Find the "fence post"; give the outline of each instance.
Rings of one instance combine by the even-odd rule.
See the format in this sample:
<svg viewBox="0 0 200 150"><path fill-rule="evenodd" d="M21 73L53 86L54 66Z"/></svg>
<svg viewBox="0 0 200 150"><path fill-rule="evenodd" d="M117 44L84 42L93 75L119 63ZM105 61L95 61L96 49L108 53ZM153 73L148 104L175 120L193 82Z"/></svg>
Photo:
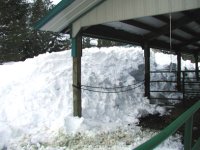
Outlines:
<svg viewBox="0 0 200 150"><path fill-rule="evenodd" d="M146 42L143 47L144 51L145 63L145 96L150 99L150 48L148 44Z"/></svg>
<svg viewBox="0 0 200 150"><path fill-rule="evenodd" d="M198 53L194 55L195 61L195 72L197 81L199 81L199 72L198 59Z"/></svg>
<svg viewBox="0 0 200 150"><path fill-rule="evenodd" d="M179 50L177 53L177 90L180 91L181 91L181 54Z"/></svg>
<svg viewBox="0 0 200 150"><path fill-rule="evenodd" d="M184 139L184 150L191 150L192 142L192 135L193 121L193 114L187 121L185 124Z"/></svg>
<svg viewBox="0 0 200 150"><path fill-rule="evenodd" d="M183 70L182 75L182 89L183 97L183 101L185 101L185 72Z"/></svg>

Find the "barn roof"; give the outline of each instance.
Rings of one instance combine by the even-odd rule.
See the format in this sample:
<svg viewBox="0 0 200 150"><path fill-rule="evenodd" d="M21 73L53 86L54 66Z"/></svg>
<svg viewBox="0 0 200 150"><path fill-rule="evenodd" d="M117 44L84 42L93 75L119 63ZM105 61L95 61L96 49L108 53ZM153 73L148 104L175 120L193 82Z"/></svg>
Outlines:
<svg viewBox="0 0 200 150"><path fill-rule="evenodd" d="M171 51L176 52L180 51L186 54L198 54L200 50L200 0L194 0L197 4L196 9L189 9L181 11L176 11L165 13L150 15L128 19L122 20L118 20L107 22L106 21L98 24L94 24L89 26L83 26L81 29L82 35L93 37L109 39L133 44L142 46L144 43L148 43L150 47L155 48L161 49L167 51ZM72 24L78 19L85 15L97 6L103 2L108 0L62 0L47 16L40 20L36 26L37 29L58 32L65 32L69 33L71 29ZM175 0L172 2L176 3L182 0ZM124 3L129 0L122 0ZM155 0L158 1L163 1L161 0ZM111 0L109 1L116 2Z"/></svg>
<svg viewBox="0 0 200 150"><path fill-rule="evenodd" d="M57 32L63 32L63 30L70 26L71 26L72 22L73 22L81 16L93 8L98 4L104 0L63 0L55 6L49 13L35 24L34 28L37 29L50 31Z"/></svg>

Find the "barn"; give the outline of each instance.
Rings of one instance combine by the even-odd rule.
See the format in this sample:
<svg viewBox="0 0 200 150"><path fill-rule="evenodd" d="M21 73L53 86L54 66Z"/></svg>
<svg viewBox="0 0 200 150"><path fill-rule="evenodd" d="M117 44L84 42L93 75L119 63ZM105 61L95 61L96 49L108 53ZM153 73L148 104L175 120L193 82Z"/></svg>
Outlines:
<svg viewBox="0 0 200 150"><path fill-rule="evenodd" d="M166 53L172 53L177 55L177 73L176 71L177 78L176 82L177 86L177 90L181 91L181 58L192 60L196 65L196 69L195 71L197 79L199 78L199 72L198 67L200 47L200 0L63 0L58 4L52 10L35 25L35 29L70 34L72 41L72 47L71 54L73 58L73 100L74 116L78 116L81 117L81 68L82 46L82 36L112 40L137 45L142 47L144 51L145 61L145 95L149 98L151 98L150 83L150 48L159 49Z"/></svg>

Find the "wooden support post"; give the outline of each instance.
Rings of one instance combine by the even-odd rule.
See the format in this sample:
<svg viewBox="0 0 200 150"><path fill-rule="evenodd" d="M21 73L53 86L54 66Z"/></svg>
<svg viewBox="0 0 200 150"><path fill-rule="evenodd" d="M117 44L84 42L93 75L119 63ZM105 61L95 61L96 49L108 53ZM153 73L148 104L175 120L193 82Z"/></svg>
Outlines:
<svg viewBox="0 0 200 150"><path fill-rule="evenodd" d="M194 54L195 62L195 71L197 82L199 79L199 73L198 60L198 54Z"/></svg>
<svg viewBox="0 0 200 150"><path fill-rule="evenodd" d="M82 37L79 33L75 38L72 38L72 49L73 65L73 115L76 116L81 117L82 115L81 98L81 64L82 48Z"/></svg>
<svg viewBox="0 0 200 150"><path fill-rule="evenodd" d="M180 91L181 91L181 54L179 50L177 53L177 90Z"/></svg>
<svg viewBox="0 0 200 150"><path fill-rule="evenodd" d="M145 64L145 96L148 98L150 98L150 49L148 45L149 44L145 44L143 48L144 50Z"/></svg>

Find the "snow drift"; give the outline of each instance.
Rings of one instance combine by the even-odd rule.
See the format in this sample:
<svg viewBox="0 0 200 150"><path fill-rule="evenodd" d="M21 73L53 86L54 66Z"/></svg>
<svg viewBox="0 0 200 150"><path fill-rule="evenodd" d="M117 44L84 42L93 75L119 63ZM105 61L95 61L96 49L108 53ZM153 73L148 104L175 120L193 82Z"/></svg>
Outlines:
<svg viewBox="0 0 200 150"><path fill-rule="evenodd" d="M138 118L145 115L158 113L162 114L166 112L164 109L155 105L150 105L148 99L144 97L144 87L141 86L127 92L113 93L100 93L83 90L82 95L83 118L76 118L72 116L72 62L69 50L55 53L46 53L32 59L28 59L24 62L8 63L0 66L0 148L17 149L113 149L130 149L143 142L156 133L155 131L144 131L137 127ZM130 86L144 80L144 64L143 51L137 47L112 47L97 49L99 48L84 49L82 60L82 84L92 86L107 87ZM161 149L181 149L180 136L174 136L161 145ZM156 67L154 63L151 66Z"/></svg>

